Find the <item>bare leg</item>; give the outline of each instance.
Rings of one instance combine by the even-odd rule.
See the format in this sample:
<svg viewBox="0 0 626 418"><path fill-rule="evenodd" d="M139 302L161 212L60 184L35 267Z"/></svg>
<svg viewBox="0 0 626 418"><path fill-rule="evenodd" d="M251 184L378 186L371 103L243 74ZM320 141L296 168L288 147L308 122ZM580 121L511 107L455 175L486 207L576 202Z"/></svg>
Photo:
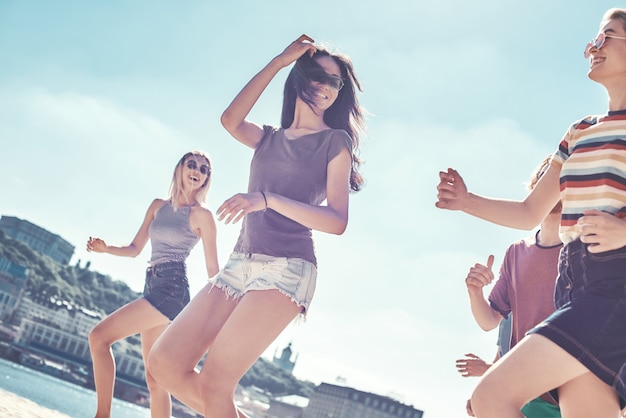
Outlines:
<svg viewBox="0 0 626 418"><path fill-rule="evenodd" d="M235 406L233 401L235 388L240 379L271 343L297 315L301 309L288 297L277 290L265 290L261 291L251 291L244 295L217 335L200 372L200 386L204 407L203 411L205 418L237 418L242 416Z"/></svg>
<svg viewBox="0 0 626 418"><path fill-rule="evenodd" d="M199 292L158 339L154 344L147 360L147 367L151 375L164 387L178 399L196 411L201 412L203 408L202 397L200 391L198 372L195 368L199 361L209 348L225 321L237 305L237 301L227 298L223 291L209 283Z"/></svg>
<svg viewBox="0 0 626 418"><path fill-rule="evenodd" d="M109 418L110 414L115 377L115 362L111 348L112 344L119 340L138 333L144 330L168 323L168 319L159 312L142 297L124 306L112 313L101 321L89 333L89 343L93 364L94 379L97 396L97 404L96 418Z"/></svg>
<svg viewBox="0 0 626 418"><path fill-rule="evenodd" d="M263 291L249 292L238 301L227 300L223 291L209 284L202 289L155 343L149 355L148 368L157 381L180 400L198 412L204 411L206 417L230 417L247 418L244 413L236 409L233 401L236 384L267 347L301 310L290 299L278 291ZM207 412L204 405L208 397L214 398L212 385L216 385L218 402L226 412ZM195 368L200 358L209 351L202 371L199 375ZM232 364L228 364L231 356L238 359Z"/></svg>
<svg viewBox="0 0 626 418"><path fill-rule="evenodd" d="M563 417L572 418L587 418L591 417L598 418L616 418L620 416L619 400L613 388L603 382L591 372L588 372L573 380L566 383L559 388L559 402Z"/></svg>
<svg viewBox="0 0 626 418"><path fill-rule="evenodd" d="M471 399L472 408L478 418L523 418L520 410L527 402L552 389L559 388L560 403L564 418L580 417L609 418L618 418L619 409L616 396L613 392L613 402L608 402L609 394L605 388L612 389L602 382L591 378L592 374L578 361L550 340L540 335L533 334L526 337L501 359L490 368L478 384ZM583 410L594 412L589 415L578 415L575 411L580 405L581 401L589 403ZM576 395L586 391L599 394L599 398L592 399L587 396L575 399ZM600 415L605 411L614 410L613 415Z"/></svg>
<svg viewBox="0 0 626 418"><path fill-rule="evenodd" d="M170 418L172 410L171 397L169 393L163 387L159 385L146 368L146 381L150 396L150 402L151 418ZM145 362L153 345L156 340L163 332L167 327L167 323L142 332L142 354Z"/></svg>

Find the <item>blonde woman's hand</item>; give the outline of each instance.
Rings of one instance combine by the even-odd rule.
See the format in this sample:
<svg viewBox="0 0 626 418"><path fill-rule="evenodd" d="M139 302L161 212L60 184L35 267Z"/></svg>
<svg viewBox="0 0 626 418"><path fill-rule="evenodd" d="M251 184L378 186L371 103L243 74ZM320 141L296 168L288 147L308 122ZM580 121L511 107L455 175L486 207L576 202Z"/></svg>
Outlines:
<svg viewBox="0 0 626 418"><path fill-rule="evenodd" d="M598 253L606 251L618 249L626 246L626 219L621 218L620 215L616 216L606 212L594 209L582 212L585 215L578 219L577 224L581 232L581 242L588 244L588 250L592 253Z"/></svg>
<svg viewBox="0 0 626 418"><path fill-rule="evenodd" d="M101 253L106 251L107 247L107 245L105 241L99 238L93 237L89 237L86 248L88 252L94 252Z"/></svg>

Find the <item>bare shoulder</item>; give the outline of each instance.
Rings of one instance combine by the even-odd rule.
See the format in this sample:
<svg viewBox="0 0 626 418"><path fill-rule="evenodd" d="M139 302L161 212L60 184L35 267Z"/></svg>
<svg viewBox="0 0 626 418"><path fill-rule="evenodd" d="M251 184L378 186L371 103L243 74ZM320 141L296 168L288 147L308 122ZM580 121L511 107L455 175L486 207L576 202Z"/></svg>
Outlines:
<svg viewBox="0 0 626 418"><path fill-rule="evenodd" d="M169 201L166 199L156 198L152 201L151 205L154 205L158 207L159 208L166 204Z"/></svg>
<svg viewBox="0 0 626 418"><path fill-rule="evenodd" d="M197 227L201 227L204 225L212 225L215 227L214 217L211 211L207 208L203 206L198 205L191 208L190 217L190 221L193 225Z"/></svg>
<svg viewBox="0 0 626 418"><path fill-rule="evenodd" d="M168 201L168 200L161 199L159 198L155 198L151 203L148 209L148 213L154 216L158 210L162 208Z"/></svg>

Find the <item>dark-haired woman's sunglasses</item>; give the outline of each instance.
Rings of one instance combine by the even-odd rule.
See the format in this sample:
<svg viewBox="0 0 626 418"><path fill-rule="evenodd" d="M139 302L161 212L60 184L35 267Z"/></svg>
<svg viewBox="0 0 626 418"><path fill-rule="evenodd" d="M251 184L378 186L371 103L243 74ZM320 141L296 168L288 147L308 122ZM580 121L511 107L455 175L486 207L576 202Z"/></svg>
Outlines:
<svg viewBox="0 0 626 418"><path fill-rule="evenodd" d="M332 90L339 91L343 88L344 84L344 83L343 79L335 75L325 75L327 76L322 76L318 79L314 81L328 85Z"/></svg>
<svg viewBox="0 0 626 418"><path fill-rule="evenodd" d="M210 167L207 165L201 165L198 169L198 166L195 160L190 160L186 162L186 164L187 168L191 170L198 170L201 174L205 175L209 175L211 171Z"/></svg>

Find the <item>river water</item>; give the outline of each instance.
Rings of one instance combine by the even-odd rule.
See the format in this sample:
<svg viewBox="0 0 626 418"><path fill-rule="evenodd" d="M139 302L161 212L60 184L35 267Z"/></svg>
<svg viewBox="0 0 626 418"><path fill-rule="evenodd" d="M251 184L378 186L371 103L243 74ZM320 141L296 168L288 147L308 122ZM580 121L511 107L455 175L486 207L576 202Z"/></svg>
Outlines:
<svg viewBox="0 0 626 418"><path fill-rule="evenodd" d="M61 412L73 418L86 418L94 416L96 407L96 396L94 391L76 385L56 378L7 360L0 359L0 388L32 401L44 407ZM112 418L150 418L149 409L117 399L113 399Z"/></svg>

